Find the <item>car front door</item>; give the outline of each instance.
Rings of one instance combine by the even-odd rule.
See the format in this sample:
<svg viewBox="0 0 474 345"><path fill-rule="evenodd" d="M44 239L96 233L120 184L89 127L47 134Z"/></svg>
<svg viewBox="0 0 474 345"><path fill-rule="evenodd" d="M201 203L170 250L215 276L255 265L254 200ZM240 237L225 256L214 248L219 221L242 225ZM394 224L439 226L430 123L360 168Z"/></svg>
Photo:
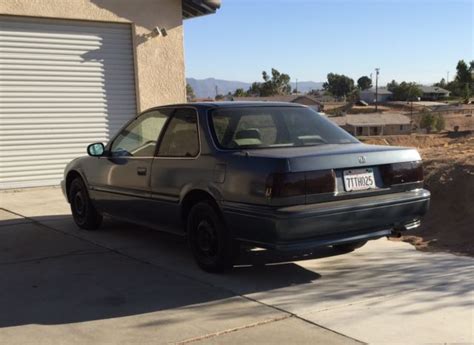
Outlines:
<svg viewBox="0 0 474 345"><path fill-rule="evenodd" d="M92 177L89 181L93 196L99 208L104 212L119 218L145 223L149 222L151 202L150 181L151 167L158 139L172 111L171 109L155 109L142 114L123 128L108 146L106 154L98 159L95 171L91 173Z"/></svg>

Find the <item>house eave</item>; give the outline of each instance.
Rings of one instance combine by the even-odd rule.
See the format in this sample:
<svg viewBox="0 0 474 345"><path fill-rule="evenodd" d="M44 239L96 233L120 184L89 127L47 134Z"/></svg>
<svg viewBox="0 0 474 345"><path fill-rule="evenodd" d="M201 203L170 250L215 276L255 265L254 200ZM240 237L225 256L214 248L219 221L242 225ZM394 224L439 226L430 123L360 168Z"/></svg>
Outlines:
<svg viewBox="0 0 474 345"><path fill-rule="evenodd" d="M216 12L221 6L221 0L182 0L182 15L183 19L187 19L216 13Z"/></svg>

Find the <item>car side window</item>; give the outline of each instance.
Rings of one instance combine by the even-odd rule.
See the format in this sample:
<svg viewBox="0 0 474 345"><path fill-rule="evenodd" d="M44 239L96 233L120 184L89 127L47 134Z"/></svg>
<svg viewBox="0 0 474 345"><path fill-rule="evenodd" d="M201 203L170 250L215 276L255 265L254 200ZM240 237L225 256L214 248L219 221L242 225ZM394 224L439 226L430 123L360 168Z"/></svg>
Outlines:
<svg viewBox="0 0 474 345"><path fill-rule="evenodd" d="M158 151L158 156L165 157L194 157L198 155L199 151L199 141L197 121L197 114L194 109L186 108L176 110L166 129Z"/></svg>
<svg viewBox="0 0 474 345"><path fill-rule="evenodd" d="M147 113L143 114L121 131L112 144L110 152L114 156L143 157L153 157L155 152L157 141L164 126L171 112L171 109L162 109L160 110L154 110Z"/></svg>

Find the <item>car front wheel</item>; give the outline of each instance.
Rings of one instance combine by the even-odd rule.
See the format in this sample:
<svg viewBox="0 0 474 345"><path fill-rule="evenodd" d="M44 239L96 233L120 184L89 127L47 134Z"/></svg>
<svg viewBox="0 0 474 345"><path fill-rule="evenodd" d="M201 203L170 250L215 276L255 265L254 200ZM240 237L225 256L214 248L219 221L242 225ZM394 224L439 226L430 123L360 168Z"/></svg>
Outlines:
<svg viewBox="0 0 474 345"><path fill-rule="evenodd" d="M213 206L208 202L200 202L191 208L187 224L188 240L194 257L197 263L204 271L217 273L225 271L232 268L234 259L238 250L228 230Z"/></svg>
<svg viewBox="0 0 474 345"><path fill-rule="evenodd" d="M77 226L83 229L90 230L94 230L100 227L102 220L102 215L96 210L89 197L86 187L81 178L77 178L72 181L70 188L69 195L70 206L73 218Z"/></svg>

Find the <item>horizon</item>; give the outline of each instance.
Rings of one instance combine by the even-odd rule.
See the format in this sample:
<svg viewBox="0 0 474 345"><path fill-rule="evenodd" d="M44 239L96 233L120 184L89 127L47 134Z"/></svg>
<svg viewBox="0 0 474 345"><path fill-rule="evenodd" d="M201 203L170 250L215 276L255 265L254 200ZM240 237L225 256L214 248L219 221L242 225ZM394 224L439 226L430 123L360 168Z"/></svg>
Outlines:
<svg viewBox="0 0 474 345"><path fill-rule="evenodd" d="M361 2L316 0L281 0L277 1L261 0L257 3L247 0L225 0L215 15L192 19L184 22L185 31L186 77L200 80L209 78L250 83L261 80L262 70L269 71L273 68L290 75L292 82L324 82L328 73L344 74L356 81L361 76L373 74L376 67L380 68L379 85L384 86L392 80L414 82L424 85L431 85L443 79L454 80L458 60L470 61L474 59L474 23L474 2L461 0L447 2L438 0L410 2L406 0L392 1L365 0ZM271 22L261 18L272 18ZM248 51L252 54L241 54Z"/></svg>
<svg viewBox="0 0 474 345"><path fill-rule="evenodd" d="M192 79L197 81L214 80L220 81L229 82L243 83L250 84L254 82L250 82L239 80L233 80L223 79L211 77L202 78L186 77L186 79ZM326 82L326 80L322 81L310 80L298 80L297 82L298 84L309 83L317 83L317 84ZM386 88L388 83L384 84L380 84L380 80L379 83L378 88ZM431 85L439 82L439 81L428 84L420 84L418 85L425 86L433 86ZM296 81L291 79L290 83L294 84ZM404 80L398 81L400 80L395 80L398 82L402 82ZM354 80L355 83L357 83L357 80ZM373 85L372 88L375 88L375 85ZM254 81L258 81L260 80L256 80Z"/></svg>

